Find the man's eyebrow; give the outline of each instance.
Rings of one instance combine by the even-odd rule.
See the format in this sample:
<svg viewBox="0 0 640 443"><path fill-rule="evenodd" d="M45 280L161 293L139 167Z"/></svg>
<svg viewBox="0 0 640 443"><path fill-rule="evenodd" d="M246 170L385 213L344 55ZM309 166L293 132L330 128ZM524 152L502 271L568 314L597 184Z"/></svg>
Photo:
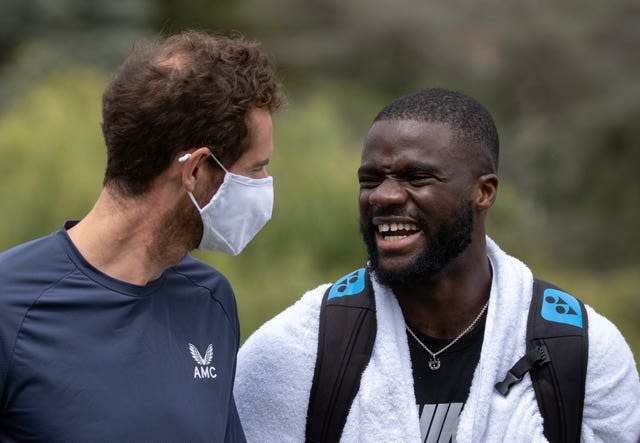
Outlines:
<svg viewBox="0 0 640 443"><path fill-rule="evenodd" d="M258 167L267 166L269 164L271 159L269 158L266 159L261 161L256 162L255 166Z"/></svg>
<svg viewBox="0 0 640 443"><path fill-rule="evenodd" d="M368 174L373 175L371 174L381 175L381 172L377 169L373 167L364 165L360 167L359 167L357 171L358 176L359 175L364 174Z"/></svg>
<svg viewBox="0 0 640 443"><path fill-rule="evenodd" d="M439 168L438 168L432 164L422 163L413 163L404 168L401 168L400 173L404 174L419 173L428 173L436 175L442 173Z"/></svg>
<svg viewBox="0 0 640 443"><path fill-rule="evenodd" d="M428 173L436 175L441 175L442 171L433 164L425 163L415 162L409 164L404 167L398 168L394 175L406 175L414 173ZM357 171L358 175L362 174L381 175L385 175L380 170L376 168L371 166L363 165Z"/></svg>

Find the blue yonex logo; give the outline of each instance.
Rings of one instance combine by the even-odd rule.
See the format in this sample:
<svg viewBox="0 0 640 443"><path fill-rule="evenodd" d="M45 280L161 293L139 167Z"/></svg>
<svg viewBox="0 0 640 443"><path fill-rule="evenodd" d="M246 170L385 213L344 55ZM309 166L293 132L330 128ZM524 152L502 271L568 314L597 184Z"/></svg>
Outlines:
<svg viewBox="0 0 640 443"><path fill-rule="evenodd" d="M575 326L579 328L583 327L582 311L579 302L571 295L556 289L549 288L544 291L542 308L541 309L541 314L543 318L549 321L559 323Z"/></svg>
<svg viewBox="0 0 640 443"><path fill-rule="evenodd" d="M328 295L328 300L334 298L355 295L363 291L365 286L365 268L361 268L341 278L332 286Z"/></svg>

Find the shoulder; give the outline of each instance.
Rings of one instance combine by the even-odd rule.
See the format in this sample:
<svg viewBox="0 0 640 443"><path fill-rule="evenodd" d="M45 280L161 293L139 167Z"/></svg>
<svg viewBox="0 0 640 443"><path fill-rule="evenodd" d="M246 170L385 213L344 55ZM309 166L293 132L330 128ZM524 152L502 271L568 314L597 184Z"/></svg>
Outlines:
<svg viewBox="0 0 640 443"><path fill-rule="evenodd" d="M321 301L324 292L329 285L322 285L304 294L300 300L264 324L249 337L238 352L238 380L240 389L245 381L251 384L255 378L270 372L270 379L275 375L279 378L287 379L283 370L292 366L307 367L314 364L317 348L318 322ZM257 373L256 368L261 368Z"/></svg>
<svg viewBox="0 0 640 443"><path fill-rule="evenodd" d="M591 306L585 305L588 317L589 353L588 359L589 363L589 369L588 376L594 377L600 375L612 375L612 365L629 370L633 368L633 372L636 372L632 354L629 346L619 329L609 320L594 310Z"/></svg>
<svg viewBox="0 0 640 443"><path fill-rule="evenodd" d="M9 365L12 359L13 347L23 319L40 296L75 269L66 254L62 245L53 234L48 236L19 245L0 254L0 395L2 391L2 385Z"/></svg>
<svg viewBox="0 0 640 443"><path fill-rule="evenodd" d="M66 254L63 243L53 234L19 245L0 254L0 306L10 305L14 308L18 305L30 306L40 295L44 291L56 282L62 279L76 268ZM6 309L0 309L0 312L6 313Z"/></svg>
<svg viewBox="0 0 640 443"><path fill-rule="evenodd" d="M640 382L634 358L630 348L622 334L614 324L590 307L586 306L589 324L589 348L583 425L585 437L590 436L607 441L635 441L640 435Z"/></svg>
<svg viewBox="0 0 640 443"><path fill-rule="evenodd" d="M267 322L249 337L238 353L237 371L234 392L238 410L248 441L303 441L308 400L312 382L317 350L318 318L323 294L329 285L325 284L305 293L300 300L272 319Z"/></svg>
<svg viewBox="0 0 640 443"><path fill-rule="evenodd" d="M176 265L170 268L172 275L170 277L171 283L189 285L208 291L211 297L224 305L232 304L235 305L235 299L231 285L227 278L217 270L205 263L188 254L183 260Z"/></svg>
<svg viewBox="0 0 640 443"><path fill-rule="evenodd" d="M260 355L264 354L265 346L272 347L278 352L294 348L300 348L306 352L309 343L316 340L317 336L320 307L323 295L330 284L323 284L307 292L294 304L264 324L250 336L240 350L239 359L250 359L256 349Z"/></svg>
<svg viewBox="0 0 640 443"><path fill-rule="evenodd" d="M214 303L220 306L231 326L235 332L238 344L240 339L240 330L235 295L228 279L221 273L207 264L195 258L188 254L182 261L169 269L167 275L167 285L171 287L171 292L180 296L189 298L188 303Z"/></svg>
<svg viewBox="0 0 640 443"><path fill-rule="evenodd" d="M58 242L56 238L56 233L23 243L0 253L0 277L5 277L13 275L17 272L28 270L31 271L37 266L54 264L56 255L64 254L64 250L63 245Z"/></svg>

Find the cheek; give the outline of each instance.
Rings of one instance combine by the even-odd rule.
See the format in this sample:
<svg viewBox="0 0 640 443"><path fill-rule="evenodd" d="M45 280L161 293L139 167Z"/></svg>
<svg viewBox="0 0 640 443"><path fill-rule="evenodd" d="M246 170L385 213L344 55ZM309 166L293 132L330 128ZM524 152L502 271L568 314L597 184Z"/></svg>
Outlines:
<svg viewBox="0 0 640 443"><path fill-rule="evenodd" d="M361 215L365 214L369 211L370 207L369 198L370 194L370 190L360 190L359 196L359 200L358 201Z"/></svg>
<svg viewBox="0 0 640 443"><path fill-rule="evenodd" d="M442 210L443 201L442 197L437 195L437 191L432 187L424 187L416 189L408 190L409 200L412 206L422 212L437 213Z"/></svg>
<svg viewBox="0 0 640 443"><path fill-rule="evenodd" d="M460 202L469 200L469 192L461 190L454 192L432 186L428 186L408 191L411 197L411 201L422 211L430 213L433 215L443 214L447 214L451 212L453 208L457 208L460 204Z"/></svg>
<svg viewBox="0 0 640 443"><path fill-rule="evenodd" d="M224 180L224 173L220 174L216 174L213 178L208 186L207 194L210 196L209 200L212 198L215 193L217 193Z"/></svg>

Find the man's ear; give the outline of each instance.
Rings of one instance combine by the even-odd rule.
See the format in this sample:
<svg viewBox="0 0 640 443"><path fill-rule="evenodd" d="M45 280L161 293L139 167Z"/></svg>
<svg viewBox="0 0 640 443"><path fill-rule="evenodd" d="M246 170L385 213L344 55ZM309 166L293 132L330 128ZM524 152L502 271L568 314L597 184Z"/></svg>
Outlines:
<svg viewBox="0 0 640 443"><path fill-rule="evenodd" d="M490 208L496 200L498 184L499 180L496 174L492 173L488 174L485 174L479 177L476 183L476 195L475 202L476 206L479 210L484 211Z"/></svg>
<svg viewBox="0 0 640 443"><path fill-rule="evenodd" d="M201 147L189 153L182 153L178 154L177 162L183 164L181 180L184 186L189 192L194 192L197 180L202 171L202 170L210 155L210 151L208 147Z"/></svg>

